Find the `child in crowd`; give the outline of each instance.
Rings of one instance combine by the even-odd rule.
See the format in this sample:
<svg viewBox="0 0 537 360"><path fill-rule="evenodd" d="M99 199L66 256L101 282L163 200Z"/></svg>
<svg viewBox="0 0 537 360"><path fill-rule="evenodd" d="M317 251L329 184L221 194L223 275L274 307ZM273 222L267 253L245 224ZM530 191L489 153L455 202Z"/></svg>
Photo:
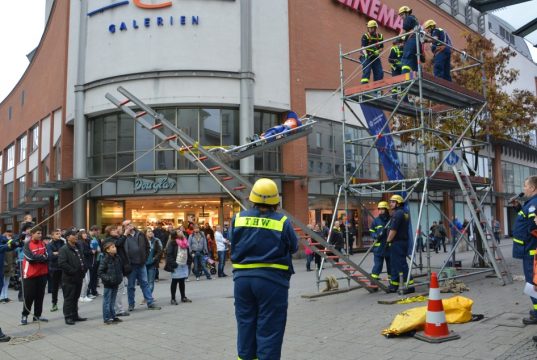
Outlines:
<svg viewBox="0 0 537 360"><path fill-rule="evenodd" d="M103 248L105 255L104 259L101 262L98 271L98 275L102 280L104 286L103 301L103 320L106 325L115 324L122 321L122 320L115 316L115 303L119 285L123 280L123 273L121 260L120 256L116 256L117 252L116 245L110 241L104 244Z"/></svg>

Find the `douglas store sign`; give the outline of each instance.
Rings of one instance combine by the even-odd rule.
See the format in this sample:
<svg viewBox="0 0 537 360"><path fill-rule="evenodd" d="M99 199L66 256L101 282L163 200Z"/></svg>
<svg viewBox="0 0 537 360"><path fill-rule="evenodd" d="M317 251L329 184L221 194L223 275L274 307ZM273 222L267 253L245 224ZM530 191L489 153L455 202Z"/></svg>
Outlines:
<svg viewBox="0 0 537 360"><path fill-rule="evenodd" d="M403 22L400 16L398 16L396 10L387 6L387 5L380 2L380 0L332 0L358 13L366 16L371 19L375 20L380 24L390 29L398 31L402 29L402 24Z"/></svg>
<svg viewBox="0 0 537 360"><path fill-rule="evenodd" d="M162 16L160 13L152 16L143 17L135 19L126 19L117 23L113 23L108 26L109 33L114 34L118 32L124 32L130 30L136 30L140 28L147 28L156 27L158 28L176 26L182 27L188 25L199 26L200 19L198 15L172 15ZM172 7L175 1L160 1L138 0L131 1L117 1L102 7L94 9L87 13L87 16L92 17L110 11L120 11L119 9L128 6L131 2L135 7L152 12ZM235 1L233 0L224 0L227 1Z"/></svg>

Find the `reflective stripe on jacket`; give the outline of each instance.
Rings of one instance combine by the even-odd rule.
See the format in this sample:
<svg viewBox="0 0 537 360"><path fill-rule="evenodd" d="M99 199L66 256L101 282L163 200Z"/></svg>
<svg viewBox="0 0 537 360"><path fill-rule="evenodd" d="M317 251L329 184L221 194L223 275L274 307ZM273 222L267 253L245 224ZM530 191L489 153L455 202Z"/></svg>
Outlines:
<svg viewBox="0 0 537 360"><path fill-rule="evenodd" d="M275 211L261 212L257 207L249 210L240 212L232 219L231 226L231 260L235 270L255 269L266 268L287 271L293 274L291 258L291 254L296 252L298 248L298 240L289 220L283 215Z"/></svg>

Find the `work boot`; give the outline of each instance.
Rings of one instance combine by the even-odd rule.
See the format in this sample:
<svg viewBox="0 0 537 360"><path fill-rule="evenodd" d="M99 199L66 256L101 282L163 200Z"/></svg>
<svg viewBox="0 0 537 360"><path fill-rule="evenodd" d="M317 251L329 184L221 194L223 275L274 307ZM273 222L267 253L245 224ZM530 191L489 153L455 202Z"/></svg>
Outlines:
<svg viewBox="0 0 537 360"><path fill-rule="evenodd" d="M530 315L530 317L528 318L523 318L522 322L526 325L536 325L537 323L537 318Z"/></svg>
<svg viewBox="0 0 537 360"><path fill-rule="evenodd" d="M534 342L537 342L537 336L533 336L532 339Z"/></svg>
<svg viewBox="0 0 537 360"><path fill-rule="evenodd" d="M65 318L65 323L68 325L75 325L75 321L73 319L69 318Z"/></svg>

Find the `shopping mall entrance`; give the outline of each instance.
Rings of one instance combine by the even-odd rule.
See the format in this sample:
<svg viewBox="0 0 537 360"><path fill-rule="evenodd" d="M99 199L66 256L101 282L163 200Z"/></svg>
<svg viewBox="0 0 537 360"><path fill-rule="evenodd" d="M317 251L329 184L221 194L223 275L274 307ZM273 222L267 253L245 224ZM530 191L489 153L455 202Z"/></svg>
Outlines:
<svg viewBox="0 0 537 360"><path fill-rule="evenodd" d="M156 196L152 197L136 197L95 200L94 220L104 228L107 225L120 223L125 219L131 219L138 228L144 228L148 226L155 226L161 222L175 227L192 222L200 224L208 224L212 226L219 224L229 224L234 211L239 211L239 207L230 199L226 199L219 197L206 197L202 198L196 197L168 196Z"/></svg>

